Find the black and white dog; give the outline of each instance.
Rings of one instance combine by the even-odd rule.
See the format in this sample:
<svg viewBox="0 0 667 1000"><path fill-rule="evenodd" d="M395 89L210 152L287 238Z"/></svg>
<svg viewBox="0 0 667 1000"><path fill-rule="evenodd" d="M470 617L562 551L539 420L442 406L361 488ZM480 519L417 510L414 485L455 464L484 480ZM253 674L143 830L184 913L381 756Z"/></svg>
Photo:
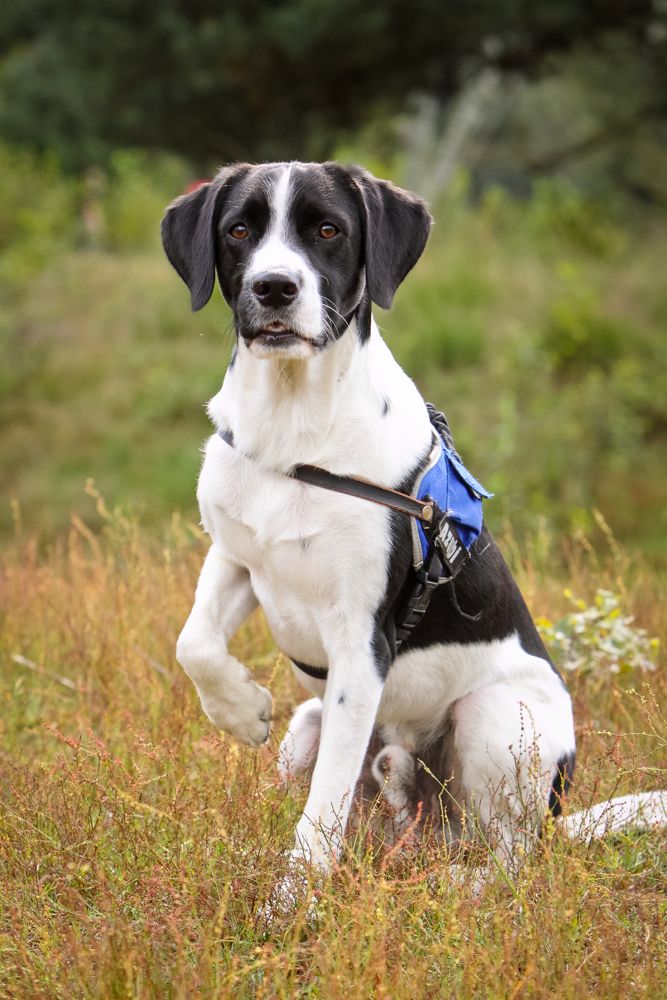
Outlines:
<svg viewBox="0 0 667 1000"><path fill-rule="evenodd" d="M413 529L407 516L353 496L339 495L295 479L291 473L302 463L409 493L438 442L419 391L394 360L372 319L372 303L388 309L396 290L423 252L432 220L426 205L417 197L359 169L334 164L282 163L232 166L170 206L161 225L167 257L191 290L193 310L205 306L217 278L234 315L237 343L220 392L208 404L217 433L209 438L197 490L202 519L212 541L197 587L194 606L177 643L177 657L195 685L209 720L241 741L256 747L269 737L271 696L228 651L228 642L250 612L261 604L278 646L291 659L298 681L315 696L297 709L281 747L281 772L287 776L315 762L307 803L296 831L295 855L325 868L338 853L371 737L382 746L372 768L400 814L413 796L443 800L436 778L449 788L449 822L459 835L470 815L505 862L537 832L550 805L555 812L573 769L575 742L570 698L541 641L519 591L489 532L483 528L454 583L437 587L424 617L397 652L395 615L414 573ZM415 770L415 760L428 761L427 769Z"/></svg>

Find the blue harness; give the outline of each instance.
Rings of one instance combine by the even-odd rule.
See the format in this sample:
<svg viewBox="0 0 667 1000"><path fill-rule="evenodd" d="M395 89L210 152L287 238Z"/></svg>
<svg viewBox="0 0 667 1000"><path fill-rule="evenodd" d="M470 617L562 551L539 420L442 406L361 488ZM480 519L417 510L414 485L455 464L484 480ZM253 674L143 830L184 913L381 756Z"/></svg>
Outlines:
<svg viewBox="0 0 667 1000"><path fill-rule="evenodd" d="M413 493L420 500L429 499L435 501L447 522L454 525L459 538L468 553L482 530L483 522L482 500L493 497L465 467L457 453L445 443L440 433L437 433L437 457L432 454L430 463L418 479ZM419 547L415 546L414 556L421 552L421 559L415 558L415 569L428 561L433 541L428 539L422 522L416 519L412 521L413 533L417 536Z"/></svg>

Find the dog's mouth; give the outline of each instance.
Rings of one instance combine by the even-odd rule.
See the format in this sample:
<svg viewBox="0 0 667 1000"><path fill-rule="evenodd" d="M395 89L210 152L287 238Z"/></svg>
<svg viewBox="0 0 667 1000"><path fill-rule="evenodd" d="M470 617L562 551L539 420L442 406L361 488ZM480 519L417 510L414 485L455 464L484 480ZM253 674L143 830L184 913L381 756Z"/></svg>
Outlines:
<svg viewBox="0 0 667 1000"><path fill-rule="evenodd" d="M299 337L299 335L295 330L284 323L280 321L274 321L267 324L259 330L254 336L270 339L282 340Z"/></svg>
<svg viewBox="0 0 667 1000"><path fill-rule="evenodd" d="M306 345L313 345L314 341L298 331L292 326L280 320L275 320L254 328L241 329L240 333L247 345L255 344L264 348L286 348L300 343Z"/></svg>

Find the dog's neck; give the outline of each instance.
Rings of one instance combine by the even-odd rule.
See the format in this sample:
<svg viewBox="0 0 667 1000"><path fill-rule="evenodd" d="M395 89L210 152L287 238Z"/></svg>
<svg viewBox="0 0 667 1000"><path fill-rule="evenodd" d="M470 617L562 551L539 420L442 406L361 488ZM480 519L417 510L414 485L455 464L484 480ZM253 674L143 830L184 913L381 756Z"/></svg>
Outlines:
<svg viewBox="0 0 667 1000"><path fill-rule="evenodd" d="M235 444L242 451L266 466L285 471L300 463L324 463L332 452L338 456L340 447L334 440L351 420L361 419L359 401L367 399L373 388L369 365L371 343L360 343L354 319L345 333L325 350L308 359L259 359L253 356L243 343L239 344L234 361L228 370L221 391L209 402L208 413L218 430L226 426L233 432ZM375 328L371 336L380 337Z"/></svg>
<svg viewBox="0 0 667 1000"><path fill-rule="evenodd" d="M217 428L232 430L236 448L268 468L287 473L297 464L316 464L340 475L359 475L393 486L411 469L415 454L428 450L431 434L428 415L415 386L398 365L372 322L370 338L361 343L354 320L342 337L316 356L304 361L257 359L240 343L234 362L228 370L221 390L209 403L208 414Z"/></svg>

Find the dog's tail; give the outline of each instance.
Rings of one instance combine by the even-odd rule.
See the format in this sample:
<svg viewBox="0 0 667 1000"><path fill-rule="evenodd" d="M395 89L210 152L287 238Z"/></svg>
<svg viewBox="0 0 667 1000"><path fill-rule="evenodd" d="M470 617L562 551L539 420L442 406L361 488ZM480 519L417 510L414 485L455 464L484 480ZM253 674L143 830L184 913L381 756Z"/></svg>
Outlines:
<svg viewBox="0 0 667 1000"><path fill-rule="evenodd" d="M667 826L667 790L625 795L598 803L590 808L575 812L559 819L558 824L571 839L582 839L588 842L630 828L641 830L649 830Z"/></svg>

